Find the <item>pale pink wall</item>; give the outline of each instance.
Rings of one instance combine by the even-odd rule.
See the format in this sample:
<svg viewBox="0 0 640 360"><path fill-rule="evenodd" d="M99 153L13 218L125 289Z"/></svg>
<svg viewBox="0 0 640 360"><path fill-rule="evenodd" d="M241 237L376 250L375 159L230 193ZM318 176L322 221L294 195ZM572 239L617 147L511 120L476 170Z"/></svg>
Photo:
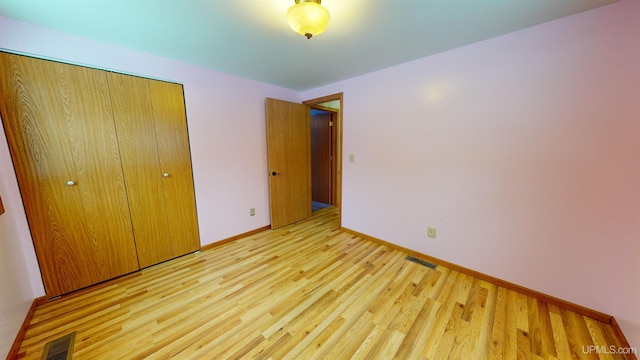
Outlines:
<svg viewBox="0 0 640 360"><path fill-rule="evenodd" d="M193 163L194 179L201 240L204 245L270 224L267 173L266 136L264 113L266 96L294 101L299 100L298 92L217 72L124 48L118 47L5 18L0 17L0 48L85 65L182 83L184 87ZM0 262L0 274L16 274L15 279L0 280L0 313L3 331L14 334L8 339L9 343L0 342L0 354L7 351L32 299L44 294L41 280L4 135L0 129L0 181L3 200L13 214L0 216L0 252L16 260L24 256L24 262ZM249 208L256 208L256 216L249 217ZM24 248L24 254L19 253Z"/></svg>
<svg viewBox="0 0 640 360"><path fill-rule="evenodd" d="M0 17L0 47L100 67L185 83L202 244L205 244L268 224L268 194L264 132L264 96L295 101L345 91L343 225L528 287L615 315L634 345L640 343L638 300L640 218L639 129L640 108L636 101L640 92L639 8L637 0L624 0L617 4L304 93L296 92L53 31ZM14 325L24 317L27 291L23 284L29 281L34 297L44 294L24 217L16 212L16 218L0 217L0 236L18 237L18 245L0 242L0 250L25 258L25 263L2 263L0 271L16 273L19 280L0 284L1 293L18 292L17 297L0 298L0 314ZM19 198L4 139L0 144L0 189L7 208L19 208ZM426 225L438 227L438 240L426 239ZM258 210L256 217L247 217L250 206ZM348 163L348 153L355 153L356 163Z"/></svg>
<svg viewBox="0 0 640 360"><path fill-rule="evenodd" d="M31 244L19 240L30 235L24 232L25 226L23 218L24 211L19 196L12 191L15 184L15 177L11 178L11 164L8 153L5 149L6 142L0 125L0 193L6 212L0 216L0 357L5 356L14 340L17 333L34 298L34 293L42 288L42 284L33 286L31 278L40 279L39 272Z"/></svg>
<svg viewBox="0 0 640 360"><path fill-rule="evenodd" d="M640 1L626 0L615 4L303 93L303 99L344 91L343 226L591 308L615 315L634 344L640 346L638 307L640 211ZM427 226L437 227L437 240L426 238ZM355 163L348 163L349 153L355 154Z"/></svg>

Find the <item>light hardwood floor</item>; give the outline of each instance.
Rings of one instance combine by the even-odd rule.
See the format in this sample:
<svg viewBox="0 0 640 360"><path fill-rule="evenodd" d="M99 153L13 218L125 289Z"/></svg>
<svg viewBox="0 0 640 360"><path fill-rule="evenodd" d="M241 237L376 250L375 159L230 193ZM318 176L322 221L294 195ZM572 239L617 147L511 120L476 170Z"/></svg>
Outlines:
<svg viewBox="0 0 640 360"><path fill-rule="evenodd" d="M621 346L609 325L451 270L441 266L433 269L405 260L406 254L337 230L337 210L329 208L305 222L243 238L213 249L185 256L59 299L38 307L21 348L19 358L39 359L46 342L77 330L73 359L225 359L229 358L264 359L558 359L625 359L624 355L585 353L591 345L608 348Z"/></svg>

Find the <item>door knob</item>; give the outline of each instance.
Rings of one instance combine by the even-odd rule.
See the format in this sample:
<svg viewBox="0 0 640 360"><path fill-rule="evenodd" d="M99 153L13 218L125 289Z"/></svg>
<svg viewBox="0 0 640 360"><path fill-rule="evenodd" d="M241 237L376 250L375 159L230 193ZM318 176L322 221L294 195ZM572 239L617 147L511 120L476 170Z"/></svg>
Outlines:
<svg viewBox="0 0 640 360"><path fill-rule="evenodd" d="M168 176L169 178L169 173L163 173L163 177L167 178Z"/></svg>
<svg viewBox="0 0 640 360"><path fill-rule="evenodd" d="M74 186L75 184L75 182L71 180L67 181L66 185L69 186Z"/></svg>
<svg viewBox="0 0 640 360"><path fill-rule="evenodd" d="M281 173L274 171L270 174L273 176L279 175Z"/></svg>

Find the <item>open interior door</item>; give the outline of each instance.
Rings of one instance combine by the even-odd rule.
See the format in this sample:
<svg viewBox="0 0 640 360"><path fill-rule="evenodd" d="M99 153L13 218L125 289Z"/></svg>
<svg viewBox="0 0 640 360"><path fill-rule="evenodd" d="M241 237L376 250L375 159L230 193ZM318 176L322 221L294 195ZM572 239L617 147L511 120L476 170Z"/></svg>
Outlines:
<svg viewBox="0 0 640 360"><path fill-rule="evenodd" d="M271 228L274 229L303 220L311 216L311 167L309 106L280 100L266 98L266 116L270 201Z"/></svg>

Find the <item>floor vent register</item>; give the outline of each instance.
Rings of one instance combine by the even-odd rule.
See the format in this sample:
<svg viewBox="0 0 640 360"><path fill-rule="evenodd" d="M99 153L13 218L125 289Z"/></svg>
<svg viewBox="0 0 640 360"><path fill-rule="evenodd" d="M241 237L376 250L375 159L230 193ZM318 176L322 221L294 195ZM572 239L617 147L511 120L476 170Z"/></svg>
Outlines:
<svg viewBox="0 0 640 360"><path fill-rule="evenodd" d="M68 360L72 359L73 350L75 341L76 333L75 331L71 333L50 341L46 343L40 360Z"/></svg>
<svg viewBox="0 0 640 360"><path fill-rule="evenodd" d="M437 265L411 256L407 256L406 259L407 260L424 266L433 269L435 269Z"/></svg>

